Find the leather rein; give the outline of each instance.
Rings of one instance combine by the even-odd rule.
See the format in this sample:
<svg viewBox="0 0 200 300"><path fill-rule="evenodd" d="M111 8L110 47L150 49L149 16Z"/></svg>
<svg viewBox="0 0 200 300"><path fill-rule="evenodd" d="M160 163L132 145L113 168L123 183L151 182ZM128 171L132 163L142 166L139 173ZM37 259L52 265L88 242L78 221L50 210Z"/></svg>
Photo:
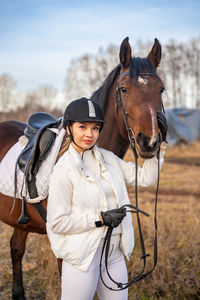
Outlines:
<svg viewBox="0 0 200 300"><path fill-rule="evenodd" d="M131 204L124 205L120 208L126 207L127 208L126 212L134 213L136 214L139 233L140 244L141 252L141 258L143 262L143 266L141 270L138 275L137 275L128 282L124 283L118 282L112 278L109 272L108 267L108 259L111 239L113 227L108 227L103 246L100 261L100 276L103 283L108 289L115 291L119 291L123 290L127 288L133 284L145 278L151 274L155 268L157 263L157 206L159 185L160 171L160 158L159 160L160 153L159 149L157 154L158 164L158 174L156 192L154 208L154 225L155 229L154 234L154 248L153 265L150 270L146 271L146 258L151 255L146 253L143 235L140 218L140 213L141 213L149 218L149 214L140 209L139 210L138 197L138 155L136 149L133 129L129 127L128 123L128 119L122 101L119 87L117 87L116 94L116 112L120 106L122 113L124 122L127 132L131 149L133 153L135 162L135 206ZM107 285L104 280L102 274L102 267L103 255L105 251L105 266L107 274L111 281L116 284L117 288L113 288ZM119 76L121 77L127 75L129 75L129 71Z"/></svg>

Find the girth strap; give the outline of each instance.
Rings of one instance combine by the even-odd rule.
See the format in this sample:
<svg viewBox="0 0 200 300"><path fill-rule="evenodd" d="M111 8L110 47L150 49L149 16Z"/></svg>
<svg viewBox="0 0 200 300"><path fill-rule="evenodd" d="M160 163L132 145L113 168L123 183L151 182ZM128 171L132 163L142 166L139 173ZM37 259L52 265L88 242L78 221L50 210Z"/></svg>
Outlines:
<svg viewBox="0 0 200 300"><path fill-rule="evenodd" d="M36 198L38 197L38 193L36 185L36 177L34 176L32 176L30 181L27 182L28 186L29 194L31 198ZM46 213L47 215L46 211L43 206L41 201L38 203L33 203L34 208L35 208L43 220L45 223L46 221Z"/></svg>
<svg viewBox="0 0 200 300"><path fill-rule="evenodd" d="M28 187L30 196L31 198L35 198L38 197L38 194L35 180L37 179L33 176L32 176L30 181L27 182ZM21 214L18 220L18 224L27 224L29 220L29 218L26 214L26 208L25 197L22 197L22 209ZM46 211L43 206L42 203L42 201L41 201L37 203L32 203L32 204L39 214L41 218L42 218L45 223L46 221Z"/></svg>

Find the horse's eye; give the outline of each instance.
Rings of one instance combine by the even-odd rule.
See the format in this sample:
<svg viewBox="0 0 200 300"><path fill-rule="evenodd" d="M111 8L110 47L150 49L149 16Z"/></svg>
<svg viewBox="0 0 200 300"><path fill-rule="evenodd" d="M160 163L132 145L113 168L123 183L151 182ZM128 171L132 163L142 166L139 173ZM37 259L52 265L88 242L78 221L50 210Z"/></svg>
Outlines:
<svg viewBox="0 0 200 300"><path fill-rule="evenodd" d="M124 94L127 93L127 89L123 87L120 87L120 91Z"/></svg>
<svg viewBox="0 0 200 300"><path fill-rule="evenodd" d="M161 95L165 90L165 88L163 86L160 90Z"/></svg>
<svg viewBox="0 0 200 300"><path fill-rule="evenodd" d="M126 111L125 113L127 118L130 116Z"/></svg>

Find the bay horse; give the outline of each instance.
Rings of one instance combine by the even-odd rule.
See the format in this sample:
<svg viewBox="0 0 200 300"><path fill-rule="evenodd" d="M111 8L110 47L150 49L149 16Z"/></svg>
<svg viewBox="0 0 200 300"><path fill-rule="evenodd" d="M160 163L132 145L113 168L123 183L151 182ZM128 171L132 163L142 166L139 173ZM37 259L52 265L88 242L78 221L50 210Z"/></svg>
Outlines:
<svg viewBox="0 0 200 300"><path fill-rule="evenodd" d="M157 68L161 59L161 46L157 39L156 39L150 52L146 58L136 58L131 56L131 48L127 37L121 44L119 56L120 58L120 64L110 73L101 87L92 95L92 99L100 104L104 112L105 118L105 125L99 137L98 145L112 151L121 158L123 158L129 146L129 141L121 110L117 109L116 98L116 90L121 98L129 124L133 131L136 143L137 150L140 156L147 158L153 157L158 150L160 143L160 134L157 121L156 112L162 109L162 93L165 87L157 74ZM7 224L13 227L14 231L10 241L11 255L13 271L13 276L12 299L21 300L25 299L22 276L22 259L24 254L27 236L31 232L42 234L46 234L46 227L44 222L31 204L26 203L26 211L30 221L24 225L19 225L17 221L21 213L21 200L17 198L13 213L10 215L13 203L13 198L0 194L0 219ZM17 142L19 137L23 134L26 124L14 121L8 121L0 123L0 162L9 149ZM42 202L46 210L47 199Z"/></svg>

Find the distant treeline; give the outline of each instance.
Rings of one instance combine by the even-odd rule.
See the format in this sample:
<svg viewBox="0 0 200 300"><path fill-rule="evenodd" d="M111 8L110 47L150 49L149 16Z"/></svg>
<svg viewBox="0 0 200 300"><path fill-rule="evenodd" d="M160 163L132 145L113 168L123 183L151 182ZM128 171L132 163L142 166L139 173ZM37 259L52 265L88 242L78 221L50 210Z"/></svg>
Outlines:
<svg viewBox="0 0 200 300"><path fill-rule="evenodd" d="M119 64L119 46L114 45L110 45L105 49L100 49L96 55L84 55L75 60L71 61L67 74L63 88L63 99L58 99L58 91L52 86L48 84L40 86L34 90L29 91L25 94L18 90L17 83L13 77L9 74L4 73L0 75L0 111L2 111L0 115L0 121L11 118L24 121L30 113L37 111L47 111L59 117L66 106L71 100L84 96L90 97L93 92L99 88L111 70ZM162 60L158 72L166 87L166 92L163 99L166 107L180 107L200 108L200 37L191 40L186 43L177 42L172 40L166 44L162 46ZM132 46L132 55L143 57L147 56L154 42L143 42L139 40Z"/></svg>
<svg viewBox="0 0 200 300"><path fill-rule="evenodd" d="M158 69L158 73L165 84L166 92L163 97L166 107L184 107L195 108L200 107L200 37L185 43L179 43L173 40L165 45L162 45L162 57L160 65ZM65 94L67 99L75 99L85 94L89 96L100 86L108 74L119 62L119 47L111 45L105 50L100 49L97 55L86 55L76 60L72 61L67 73L65 84ZM137 43L132 46L132 56L146 57L151 49L154 41L148 42L137 41Z"/></svg>

